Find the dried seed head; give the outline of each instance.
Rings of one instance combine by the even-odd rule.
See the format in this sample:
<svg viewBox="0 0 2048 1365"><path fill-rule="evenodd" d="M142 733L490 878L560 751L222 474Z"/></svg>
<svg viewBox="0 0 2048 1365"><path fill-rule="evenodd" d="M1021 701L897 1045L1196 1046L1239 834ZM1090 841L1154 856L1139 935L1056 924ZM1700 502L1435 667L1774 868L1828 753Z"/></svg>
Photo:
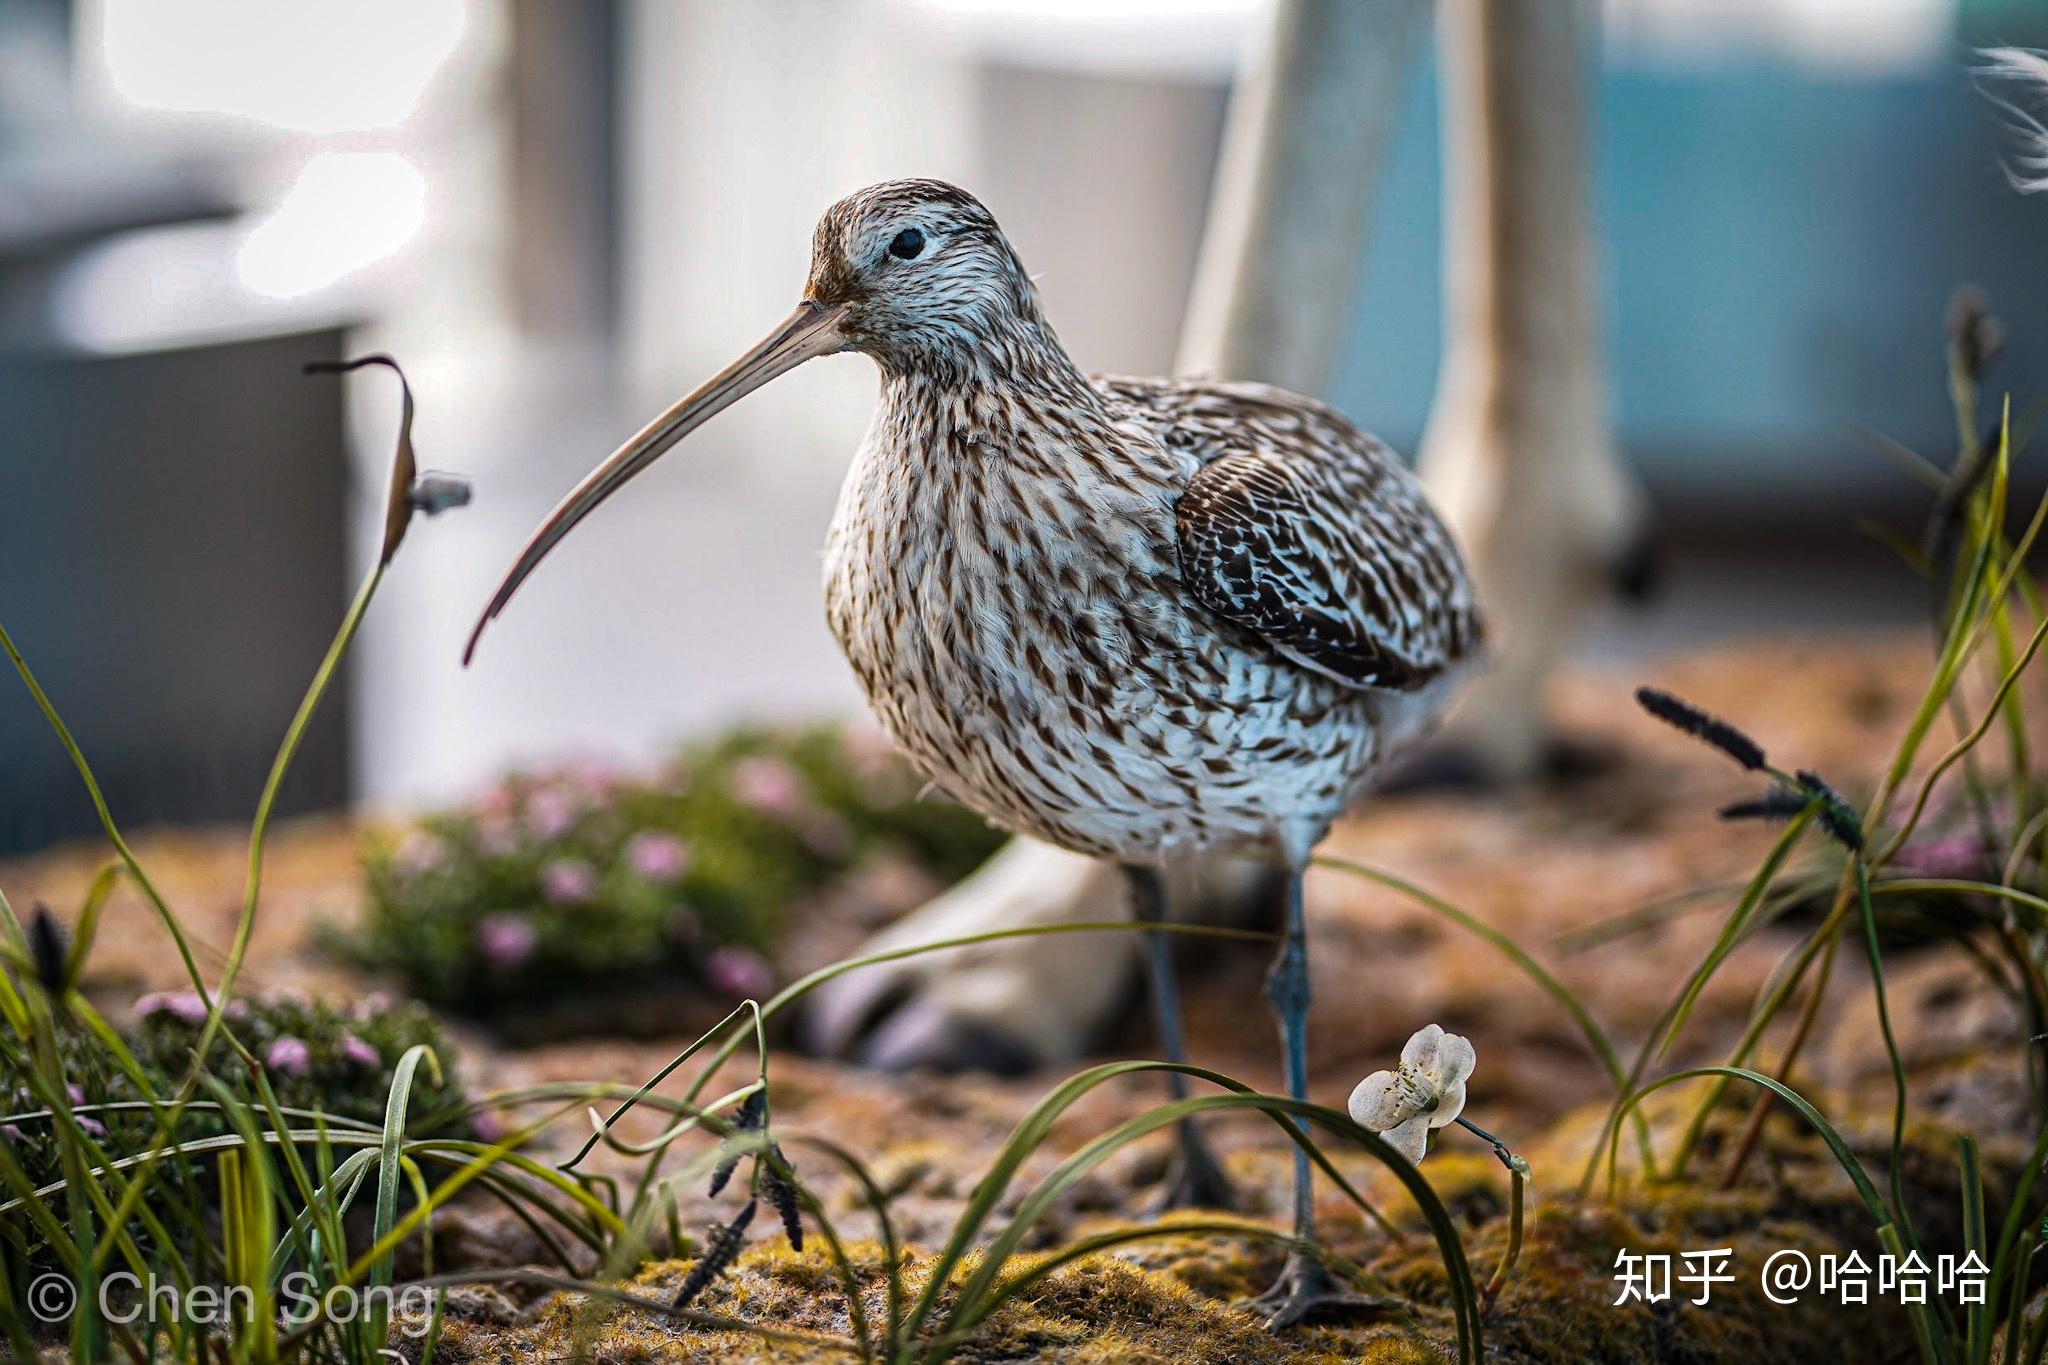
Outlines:
<svg viewBox="0 0 2048 1365"><path fill-rule="evenodd" d="M738 1165L740 1158L736 1152L722 1158L715 1168L707 1190L707 1197L716 1198L723 1190L729 1182Z"/></svg>
<svg viewBox="0 0 2048 1365"><path fill-rule="evenodd" d="M755 1091L747 1097L734 1119L734 1131L738 1133L755 1131L761 1127L766 1115L766 1091L762 1089ZM737 1151L729 1151L715 1167L706 1197L716 1198L727 1185L742 1157Z"/></svg>
<svg viewBox="0 0 2048 1365"><path fill-rule="evenodd" d="M687 1274L671 1305L677 1308L685 1307L729 1269L736 1259L744 1239L744 1234L755 1214L758 1202L750 1200L729 1223L712 1228L704 1250Z"/></svg>
<svg viewBox="0 0 2048 1365"><path fill-rule="evenodd" d="M469 481L459 476L429 471L416 479L408 492L408 499L414 509L429 516L435 516L446 510L467 506L472 500L473 490Z"/></svg>
<svg viewBox="0 0 2048 1365"><path fill-rule="evenodd" d="M1796 816L1805 810L1811 799L1806 793L1775 786L1760 797L1733 803L1721 808L1718 814L1724 820L1762 819L1787 819Z"/></svg>
<svg viewBox="0 0 2048 1365"><path fill-rule="evenodd" d="M796 1188L778 1173L775 1164L764 1164L762 1168L762 1191L780 1216L788 1240L793 1250L801 1251L803 1247L803 1231L799 1197ZM778 1144L771 1144L769 1150L774 1162L789 1166Z"/></svg>
<svg viewBox="0 0 2048 1365"><path fill-rule="evenodd" d="M1972 495L1994 463L1987 453L1997 449L2002 438L2000 426L1992 426L1981 438L1975 450L1962 456L1932 503L1920 546L1929 560L1937 565L1947 565L1958 542Z"/></svg>
<svg viewBox="0 0 2048 1365"><path fill-rule="evenodd" d="M1639 686L1635 694L1637 702L1651 715L1722 752L1746 769L1757 771L1764 769L1766 760L1763 748L1747 735L1728 723L1660 689Z"/></svg>
<svg viewBox="0 0 2048 1365"><path fill-rule="evenodd" d="M1990 312L1984 293L1975 287L1966 285L1957 289L1950 299L1947 324L1951 365L1973 382L1977 382L2002 350L2007 335L2004 323Z"/></svg>
<svg viewBox="0 0 2048 1365"><path fill-rule="evenodd" d="M64 930L45 904L38 902L35 906L28 925L27 934L32 964L37 981L45 992L53 998L62 994L67 984L67 954Z"/></svg>
<svg viewBox="0 0 2048 1365"><path fill-rule="evenodd" d="M1863 846L1862 819L1858 809L1827 784L1817 773L1802 769L1795 774L1803 790L1817 802L1817 818L1823 829L1837 842L1852 853L1861 851Z"/></svg>

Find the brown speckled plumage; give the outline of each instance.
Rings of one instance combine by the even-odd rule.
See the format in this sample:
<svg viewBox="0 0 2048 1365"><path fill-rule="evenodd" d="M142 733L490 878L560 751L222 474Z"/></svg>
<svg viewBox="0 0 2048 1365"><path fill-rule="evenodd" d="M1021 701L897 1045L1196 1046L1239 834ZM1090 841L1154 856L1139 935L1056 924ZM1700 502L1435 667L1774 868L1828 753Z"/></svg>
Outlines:
<svg viewBox="0 0 2048 1365"><path fill-rule="evenodd" d="M827 618L886 727L932 781L1000 825L1085 852L1150 864L1184 847L1307 849L1393 747L1428 726L1477 641L1478 623L1464 569L1450 538L1397 458L1325 405L1264 385L1083 376L1043 320L1028 278L985 210L953 187L912 180L875 187L833 206L817 231L810 295L826 304L858 298L872 317L858 341L884 368L880 407L846 482L826 547ZM885 245L909 225L928 237L923 260L885 261Z"/></svg>

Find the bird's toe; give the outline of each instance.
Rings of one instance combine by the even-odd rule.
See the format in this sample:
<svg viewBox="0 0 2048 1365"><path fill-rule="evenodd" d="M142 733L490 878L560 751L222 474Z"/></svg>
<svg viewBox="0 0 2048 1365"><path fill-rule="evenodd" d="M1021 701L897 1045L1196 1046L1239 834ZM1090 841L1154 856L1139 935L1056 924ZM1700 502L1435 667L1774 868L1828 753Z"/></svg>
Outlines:
<svg viewBox="0 0 2048 1365"><path fill-rule="evenodd" d="M1027 1044L982 1021L965 1018L930 999L912 998L881 1019L858 1047L855 1058L864 1066L887 1072L926 1070L948 1073L979 1072L1003 1076L1020 1075L1036 1068L1041 1063Z"/></svg>
<svg viewBox="0 0 2048 1365"><path fill-rule="evenodd" d="M1206 1141L1194 1130L1182 1129L1152 1211L1156 1215L1189 1209L1236 1210L1239 1202L1235 1187Z"/></svg>
<svg viewBox="0 0 2048 1365"><path fill-rule="evenodd" d="M1399 755L1384 766L1373 784L1374 791L1382 795L1450 791L1479 791L1499 785L1499 775L1492 771L1479 753L1468 747L1448 741L1426 745Z"/></svg>
<svg viewBox="0 0 2048 1365"><path fill-rule="evenodd" d="M1290 1253L1279 1279L1270 1289L1245 1305L1264 1319L1268 1330L1276 1333L1300 1324L1321 1320L1345 1319L1403 1310L1407 1305L1397 1297L1361 1293L1344 1286L1320 1261L1299 1252Z"/></svg>
<svg viewBox="0 0 2048 1365"><path fill-rule="evenodd" d="M798 1026L798 1038L803 1049L813 1055L837 1059L852 1059L868 1039L876 1025L910 994L916 983L914 975L889 969L897 964L885 964L841 975L818 986L804 1003Z"/></svg>

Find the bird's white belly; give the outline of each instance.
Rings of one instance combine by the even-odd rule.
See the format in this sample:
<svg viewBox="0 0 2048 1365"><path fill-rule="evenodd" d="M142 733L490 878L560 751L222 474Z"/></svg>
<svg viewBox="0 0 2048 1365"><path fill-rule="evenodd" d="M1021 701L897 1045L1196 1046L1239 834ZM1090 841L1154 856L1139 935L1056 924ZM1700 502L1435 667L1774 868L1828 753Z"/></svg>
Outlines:
<svg viewBox="0 0 2048 1365"><path fill-rule="evenodd" d="M1312 842L1363 784L1378 754L1376 704L1370 696L1308 674L1263 651L1242 647L1205 614L1119 577L1057 580L1033 565L978 551L958 552L951 576L904 581L903 565L828 553L827 597L830 622L885 728L932 782L994 823L1077 851L1149 863L1180 849L1264 847Z"/></svg>

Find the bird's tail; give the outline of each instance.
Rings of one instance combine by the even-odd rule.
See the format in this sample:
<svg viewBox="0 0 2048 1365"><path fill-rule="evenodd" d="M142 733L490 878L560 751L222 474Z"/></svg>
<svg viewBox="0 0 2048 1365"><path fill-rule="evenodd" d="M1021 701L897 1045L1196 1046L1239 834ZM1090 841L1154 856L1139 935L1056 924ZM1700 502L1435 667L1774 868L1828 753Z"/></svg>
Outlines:
<svg viewBox="0 0 2048 1365"><path fill-rule="evenodd" d="M2015 188L2024 193L2048 193L2048 124L2044 124L2044 114L2048 114L2048 53L2016 47L1983 50L1985 64L1978 72L1987 82L1987 94L2012 118L2012 129L2020 144L2020 152L2007 162L2006 170Z"/></svg>

